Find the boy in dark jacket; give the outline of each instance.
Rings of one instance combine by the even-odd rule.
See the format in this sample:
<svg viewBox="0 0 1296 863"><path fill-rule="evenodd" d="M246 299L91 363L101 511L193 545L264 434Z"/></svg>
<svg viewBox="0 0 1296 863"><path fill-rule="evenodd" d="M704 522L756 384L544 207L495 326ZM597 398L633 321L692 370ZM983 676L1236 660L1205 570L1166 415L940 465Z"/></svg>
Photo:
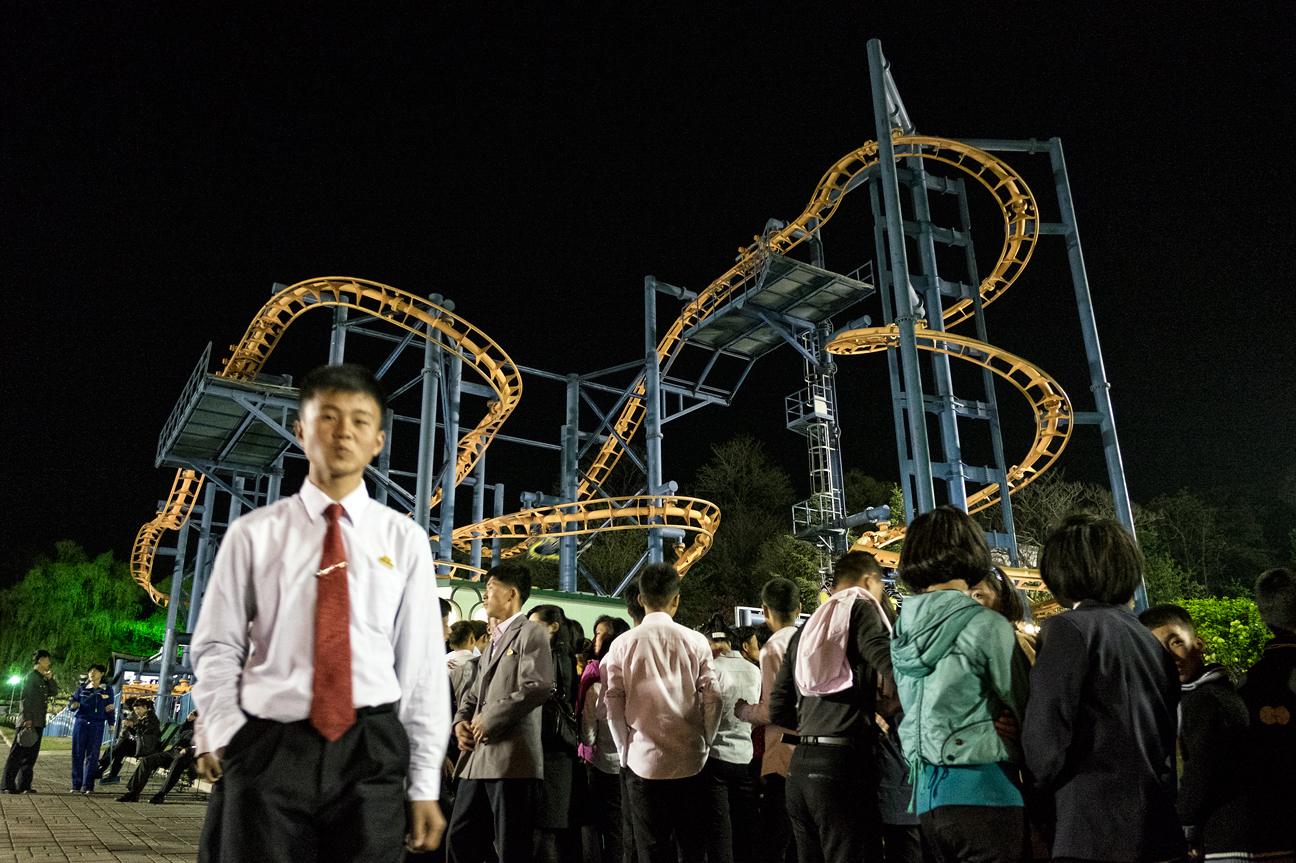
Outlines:
<svg viewBox="0 0 1296 863"><path fill-rule="evenodd" d="M1250 786L1253 764L1253 749L1246 707L1221 665L1204 663L1205 644L1188 612L1176 604L1162 604L1145 610L1138 618L1161 643L1175 661L1181 685L1179 748L1183 762L1176 808L1190 847L1203 854L1243 854L1252 849L1253 833Z"/></svg>
<svg viewBox="0 0 1296 863"><path fill-rule="evenodd" d="M143 698L132 698L127 701L128 715L122 722L123 730L114 747L100 758L100 773L111 767L107 776L100 781L100 785L120 782L119 774L125 758L130 757L142 759L159 751L161 740L161 732L159 720L153 711L151 701Z"/></svg>
<svg viewBox="0 0 1296 863"><path fill-rule="evenodd" d="M143 757L129 780L127 792L117 798L117 802L137 802L142 791L155 770L165 767L168 771L163 789L152 796L148 802L156 805L164 802L166 794L176 785L183 774L195 761L193 739L198 710L192 710L167 751L151 754Z"/></svg>
<svg viewBox="0 0 1296 863"><path fill-rule="evenodd" d="M1296 811L1296 575L1291 568L1276 568L1263 573L1257 580L1255 595L1261 619L1276 636L1266 644L1263 656L1248 672L1240 694L1247 707L1256 744L1257 768L1255 776L1258 789L1256 818L1258 851L1292 853L1296 848L1296 832L1292 816Z"/></svg>

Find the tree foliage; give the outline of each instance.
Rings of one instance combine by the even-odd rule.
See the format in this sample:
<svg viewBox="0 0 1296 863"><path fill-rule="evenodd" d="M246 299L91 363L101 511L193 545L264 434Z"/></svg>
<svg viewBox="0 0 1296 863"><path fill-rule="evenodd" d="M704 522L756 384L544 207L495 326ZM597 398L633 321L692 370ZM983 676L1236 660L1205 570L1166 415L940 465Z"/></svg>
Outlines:
<svg viewBox="0 0 1296 863"><path fill-rule="evenodd" d="M1203 598L1199 599L1181 599L1177 603L1187 610L1193 619L1197 633L1205 643L1205 658L1208 663L1221 663L1235 680L1261 657L1265 643L1273 636L1262 621L1255 603L1247 598Z"/></svg>
<svg viewBox="0 0 1296 863"><path fill-rule="evenodd" d="M57 542L55 558L39 560L19 584L0 592L0 659L10 674L28 669L32 652L39 648L51 651L56 678L67 689L91 663L108 664L112 652L152 655L160 646L165 626L165 613L153 607L131 577L127 563L115 561L111 551L90 559L82 548L72 541Z"/></svg>

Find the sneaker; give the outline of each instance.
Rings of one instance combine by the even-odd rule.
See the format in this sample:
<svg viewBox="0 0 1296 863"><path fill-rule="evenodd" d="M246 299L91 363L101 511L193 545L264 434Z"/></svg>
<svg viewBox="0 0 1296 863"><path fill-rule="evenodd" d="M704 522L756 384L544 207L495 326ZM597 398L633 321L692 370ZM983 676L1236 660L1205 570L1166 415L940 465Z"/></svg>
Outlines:
<svg viewBox="0 0 1296 863"><path fill-rule="evenodd" d="M116 802L130 803L137 802L139 799L137 795L127 793L116 798Z"/></svg>
<svg viewBox="0 0 1296 863"><path fill-rule="evenodd" d="M162 804L165 802L165 792L158 792L150 798L148 802L155 805Z"/></svg>
<svg viewBox="0 0 1296 863"><path fill-rule="evenodd" d="M82 793L80 788L77 788L73 787L75 788L70 789L69 793L76 794Z"/></svg>
<svg viewBox="0 0 1296 863"><path fill-rule="evenodd" d="M34 794L39 793L34 789L30 788L20 793L27 794Z"/></svg>

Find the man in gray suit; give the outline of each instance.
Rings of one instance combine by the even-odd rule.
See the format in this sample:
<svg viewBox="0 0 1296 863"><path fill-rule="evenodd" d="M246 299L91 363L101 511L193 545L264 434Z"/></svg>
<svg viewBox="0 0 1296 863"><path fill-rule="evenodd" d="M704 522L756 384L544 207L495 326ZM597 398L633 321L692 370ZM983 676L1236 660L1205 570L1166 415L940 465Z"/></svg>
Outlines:
<svg viewBox="0 0 1296 863"><path fill-rule="evenodd" d="M24 678L19 711L15 724L15 739L5 766L3 778L3 792L8 793L34 793L31 784L35 764L38 757L48 710L48 700L57 694L57 684L52 678L50 653L45 650L37 650L33 656L33 670ZM35 740L24 746L24 738L35 735Z"/></svg>
<svg viewBox="0 0 1296 863"><path fill-rule="evenodd" d="M461 753L456 770L461 779L447 835L450 863L480 863L497 859L502 863L530 863L533 857L533 832L543 767L541 740L542 706L555 687L548 629L526 619L521 611L530 594L530 574L523 564L508 561L489 570L483 605L488 616L499 620L489 648L480 660L477 680L465 693L452 724Z"/></svg>

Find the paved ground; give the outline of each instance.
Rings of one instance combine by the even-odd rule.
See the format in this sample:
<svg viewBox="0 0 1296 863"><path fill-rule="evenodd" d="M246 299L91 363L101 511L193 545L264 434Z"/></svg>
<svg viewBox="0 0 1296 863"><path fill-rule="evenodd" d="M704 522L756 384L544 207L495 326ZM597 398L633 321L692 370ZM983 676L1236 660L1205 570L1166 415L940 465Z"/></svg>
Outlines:
<svg viewBox="0 0 1296 863"><path fill-rule="evenodd" d="M90 796L70 793L70 751L43 751L36 765L33 787L40 793L23 795L0 794L0 863L51 861L112 861L116 863L194 863L206 806L206 795L176 791L171 794L163 805L117 803L114 798L124 792L130 768L123 770L122 783L102 787ZM162 773L156 774L142 796L144 800L161 788ZM4 745L0 747L0 760L7 756L12 732L3 728Z"/></svg>

